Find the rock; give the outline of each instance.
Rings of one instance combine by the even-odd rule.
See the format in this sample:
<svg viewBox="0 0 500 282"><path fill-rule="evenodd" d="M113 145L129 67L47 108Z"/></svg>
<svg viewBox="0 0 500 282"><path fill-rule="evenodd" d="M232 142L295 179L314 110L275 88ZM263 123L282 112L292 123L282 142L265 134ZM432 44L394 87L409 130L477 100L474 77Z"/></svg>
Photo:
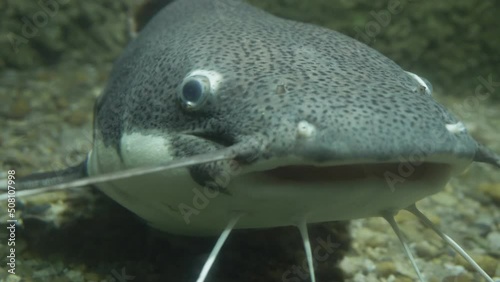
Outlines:
<svg viewBox="0 0 500 282"><path fill-rule="evenodd" d="M418 256L423 258L430 259L437 256L440 252L438 248L435 246L426 241L420 241L422 242L418 242L415 246L415 250Z"/></svg>
<svg viewBox="0 0 500 282"><path fill-rule="evenodd" d="M22 119L26 117L31 111L31 108L28 99L24 97L18 97L11 106L9 110L6 115L8 118L15 119Z"/></svg>
<svg viewBox="0 0 500 282"><path fill-rule="evenodd" d="M65 109L69 107L69 102L67 98L68 97L63 96L61 97L57 97L54 102L57 109L61 110Z"/></svg>
<svg viewBox="0 0 500 282"><path fill-rule="evenodd" d="M494 232L492 232L487 235L487 240L491 251L500 253L500 232L496 231Z"/></svg>
<svg viewBox="0 0 500 282"><path fill-rule="evenodd" d="M451 207L457 205L458 200L457 197L449 194L443 193L438 193L432 197L433 201L435 201L438 205Z"/></svg>
<svg viewBox="0 0 500 282"><path fill-rule="evenodd" d="M461 273L463 274L454 275L445 277L442 281L445 282L473 282L475 281L471 275L467 273Z"/></svg>
<svg viewBox="0 0 500 282"><path fill-rule="evenodd" d="M471 256L486 273L491 276L494 276L497 268L499 264L498 260L488 255L471 255ZM460 256L455 257L455 262L460 265L461 265L470 271L475 271L473 267Z"/></svg>
<svg viewBox="0 0 500 282"><path fill-rule="evenodd" d="M400 276L396 276L395 279L391 280L387 280L389 281L406 282L411 282L415 281L415 280L409 277L405 276L398 275Z"/></svg>
<svg viewBox="0 0 500 282"><path fill-rule="evenodd" d="M383 261L376 264L376 270L379 276L384 277L386 277L392 274L397 274L397 270L396 266L393 261Z"/></svg>
<svg viewBox="0 0 500 282"><path fill-rule="evenodd" d="M86 123L89 116L87 113L80 111L76 110L76 111L71 112L66 116L65 120L70 124L74 126L80 126Z"/></svg>
<svg viewBox="0 0 500 282"><path fill-rule="evenodd" d="M479 186L479 190L491 198L496 204L500 205L500 183L495 183L491 184L483 184Z"/></svg>

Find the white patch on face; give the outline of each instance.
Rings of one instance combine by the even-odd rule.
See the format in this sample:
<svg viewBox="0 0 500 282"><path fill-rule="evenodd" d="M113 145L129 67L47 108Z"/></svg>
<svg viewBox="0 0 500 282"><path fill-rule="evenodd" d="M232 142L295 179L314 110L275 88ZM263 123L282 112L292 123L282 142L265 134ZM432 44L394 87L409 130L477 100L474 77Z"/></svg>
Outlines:
<svg viewBox="0 0 500 282"><path fill-rule="evenodd" d="M463 123L462 122L458 122L454 124L446 124L446 127L449 132L453 134L457 134L465 131L466 129Z"/></svg>
<svg viewBox="0 0 500 282"><path fill-rule="evenodd" d="M315 126L311 124L306 121L300 121L297 126L297 136L300 138L309 138L314 134L316 130Z"/></svg>
<svg viewBox="0 0 500 282"><path fill-rule="evenodd" d="M189 73L186 77L195 76L200 75L198 76L203 76L207 77L210 83L210 91L211 93L216 94L221 82L222 82L223 78L223 76L219 73L217 71L207 70L198 69L193 71Z"/></svg>
<svg viewBox="0 0 500 282"><path fill-rule="evenodd" d="M159 164L161 163L165 163L173 159L171 146L167 136L144 135L140 133L132 133L130 134L124 134L121 140L121 153L123 161L126 167L134 167Z"/></svg>
<svg viewBox="0 0 500 282"><path fill-rule="evenodd" d="M103 192L113 199L145 220L150 224L160 229L178 233L189 227L179 209L180 204L192 206L198 203L198 195L194 192L205 191L191 177L187 166L175 169L100 183L96 185ZM168 135L159 135L159 132L155 132L156 136L145 133L138 133L124 134L120 140L121 158L113 147L108 147L98 138L94 144L94 148L90 154L87 166L88 171L91 176L143 166L151 167L160 164L166 164L174 158L173 149ZM203 209L199 208L195 211L199 212Z"/></svg>
<svg viewBox="0 0 500 282"><path fill-rule="evenodd" d="M152 166L165 163L173 159L171 145L166 135L159 136L137 133L124 134L121 139L121 159L114 148L105 146L101 141L97 140L94 144L93 150L89 152L87 166L88 171L90 175L94 175L116 171L135 167L146 166Z"/></svg>

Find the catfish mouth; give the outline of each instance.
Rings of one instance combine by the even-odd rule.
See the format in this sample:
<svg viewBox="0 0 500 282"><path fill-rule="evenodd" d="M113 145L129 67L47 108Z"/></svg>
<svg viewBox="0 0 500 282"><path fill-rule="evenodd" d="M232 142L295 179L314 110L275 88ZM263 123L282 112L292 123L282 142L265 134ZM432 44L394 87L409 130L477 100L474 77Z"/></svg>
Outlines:
<svg viewBox="0 0 500 282"><path fill-rule="evenodd" d="M309 165L298 165L284 166L260 172L267 176L279 180L298 182L330 182L353 181L376 178L388 181L392 180L397 181L417 181L440 178L444 175L449 175L452 167L448 164L426 162L418 164L404 163L399 162L397 163L362 164L353 164L321 167Z"/></svg>
<svg viewBox="0 0 500 282"><path fill-rule="evenodd" d="M303 165L286 165L258 172L272 179L278 180L304 183L319 182L335 182L358 181L366 179L378 179L386 181L400 181L398 182L411 181L415 182L420 181L443 179L443 176L450 177L453 168L450 163L426 162L417 163L405 162L372 163L363 163L325 166ZM205 133L197 133L191 133L191 135L201 138L215 145L223 147L230 147L237 142L221 134Z"/></svg>

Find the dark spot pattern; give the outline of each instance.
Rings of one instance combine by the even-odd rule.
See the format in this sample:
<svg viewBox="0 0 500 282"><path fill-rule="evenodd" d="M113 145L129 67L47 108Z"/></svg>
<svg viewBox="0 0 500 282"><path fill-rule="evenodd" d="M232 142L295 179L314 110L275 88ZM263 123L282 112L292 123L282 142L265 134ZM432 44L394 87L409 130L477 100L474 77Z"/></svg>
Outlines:
<svg viewBox="0 0 500 282"><path fill-rule="evenodd" d="M259 157L267 158L294 154L313 161L370 159L375 160L394 159L398 156L411 154L424 145L429 154L435 153L473 158L477 145L467 132L455 134L448 132L445 125L459 121L428 95L421 95L413 90L420 84L392 61L373 49L353 39L328 29L278 18L240 1L224 0L182 0L170 4L157 14L127 48L116 64L105 92L97 106L96 127L105 144L120 150L119 145L122 134L153 129L160 134L168 134L179 145L175 149L178 156L192 155L221 147L219 143L186 140L183 136L198 133L214 136L224 136L232 144L244 142L257 136L269 144ZM216 71L222 75L223 79L213 100L199 111L188 113L180 107L176 98L179 87L187 73L197 69ZM297 123L304 120L315 126L316 134L312 139L298 144L296 136Z"/></svg>

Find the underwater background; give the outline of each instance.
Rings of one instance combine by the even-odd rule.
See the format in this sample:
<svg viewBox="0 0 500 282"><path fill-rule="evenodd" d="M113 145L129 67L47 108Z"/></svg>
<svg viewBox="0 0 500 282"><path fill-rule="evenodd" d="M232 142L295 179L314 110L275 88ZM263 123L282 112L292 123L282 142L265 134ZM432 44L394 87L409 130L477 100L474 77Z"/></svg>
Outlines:
<svg viewBox="0 0 500 282"><path fill-rule="evenodd" d="M21 176L34 172L54 170L77 164L84 159L92 144L92 111L95 100L103 90L113 62L138 30L160 8L170 2L163 0L111 0L89 1L53 0L1 0L0 5L0 145L1 178L9 168ZM358 0L249 0L253 4L281 17L328 27L360 40L393 60L407 70L425 77L433 84L435 97L462 119L474 137L500 153L500 1ZM196 239L162 234L148 228L141 220L92 189L81 190L58 192L21 200L18 207L17 260L16 275L10 275L4 267L8 248L5 234L0 234L0 281L194 281L213 243L213 238ZM500 277L500 172L486 165L474 165L461 176L453 179L443 192L422 201L418 204L428 216L470 253L491 276ZM333 241L331 257L318 264L317 281L414 281L416 277L400 246L397 238L382 219L374 218L342 223L317 224L311 227L312 244ZM309 281L299 275L284 275L296 268L303 269L303 252L298 233L293 227L268 230L234 232L225 246L211 274L212 281ZM419 265L429 281L481 281L475 272L413 217L401 212L397 219L412 245ZM2 204L0 223L3 230L7 215ZM477 92L479 85L488 91Z"/></svg>

